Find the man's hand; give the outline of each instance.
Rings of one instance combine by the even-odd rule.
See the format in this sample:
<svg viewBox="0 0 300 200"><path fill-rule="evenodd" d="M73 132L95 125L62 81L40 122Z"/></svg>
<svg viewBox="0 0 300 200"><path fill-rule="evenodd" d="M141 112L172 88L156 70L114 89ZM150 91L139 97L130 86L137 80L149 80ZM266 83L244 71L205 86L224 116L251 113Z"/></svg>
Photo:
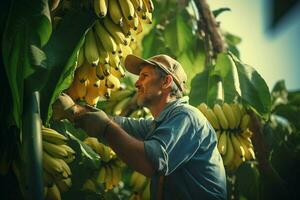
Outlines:
<svg viewBox="0 0 300 200"><path fill-rule="evenodd" d="M75 125L75 127L80 128L86 131L86 133L90 136L100 138L104 135L107 127L111 122L111 120L106 114L106 113L101 110L99 110L95 112L87 112L83 113L76 117L74 121Z"/></svg>
<svg viewBox="0 0 300 200"><path fill-rule="evenodd" d="M71 112L70 111L75 104L71 97L63 93L62 93L53 104L52 106L53 112L52 116L53 120L57 121L58 120L64 119L68 119L68 116Z"/></svg>

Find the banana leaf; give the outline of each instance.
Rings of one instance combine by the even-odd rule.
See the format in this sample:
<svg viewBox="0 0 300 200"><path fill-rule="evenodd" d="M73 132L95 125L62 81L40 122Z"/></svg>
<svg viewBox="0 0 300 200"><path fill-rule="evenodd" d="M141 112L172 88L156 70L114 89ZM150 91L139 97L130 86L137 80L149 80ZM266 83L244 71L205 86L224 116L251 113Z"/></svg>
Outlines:
<svg viewBox="0 0 300 200"><path fill-rule="evenodd" d="M42 46L46 44L52 32L50 16L47 0L38 1L38 0L31 1L17 0L13 0L10 4L9 13L6 22L2 40L3 59L12 95L13 107L12 113L14 122L19 128L21 125L21 116L23 109L23 104L24 82L26 82L28 89L32 91L38 87L31 78L36 73L45 72L40 68L43 68L42 63L44 56L43 52L40 50ZM40 84L44 80L39 80Z"/></svg>
<svg viewBox="0 0 300 200"><path fill-rule="evenodd" d="M83 42L87 29L93 24L95 20L95 16L93 13L81 10L70 10L62 19L59 25L52 34L50 39L44 49L45 53L47 56L46 65L49 72L45 78L45 83L43 88L41 91L41 116L44 122L48 123L52 113L51 105L63 90L67 88L72 83L77 58L77 54Z"/></svg>

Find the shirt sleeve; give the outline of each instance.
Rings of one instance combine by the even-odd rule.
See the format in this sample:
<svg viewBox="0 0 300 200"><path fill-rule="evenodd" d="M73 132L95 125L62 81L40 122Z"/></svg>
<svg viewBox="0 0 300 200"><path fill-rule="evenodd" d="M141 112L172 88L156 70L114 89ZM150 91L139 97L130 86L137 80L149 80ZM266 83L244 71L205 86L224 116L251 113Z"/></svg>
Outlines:
<svg viewBox="0 0 300 200"><path fill-rule="evenodd" d="M136 138L144 140L146 136L151 129L152 123L153 123L153 119L147 119L141 118L137 119L125 117L118 116L114 116L116 117L113 117L113 120L123 128L127 133Z"/></svg>
<svg viewBox="0 0 300 200"><path fill-rule="evenodd" d="M168 175L183 163L187 162L195 153L200 146L201 138L200 134L193 125L193 121L190 116L186 113L182 112L175 115L170 118L158 127L157 128L152 135L152 137L148 138L144 143L146 155L151 160L159 174Z"/></svg>

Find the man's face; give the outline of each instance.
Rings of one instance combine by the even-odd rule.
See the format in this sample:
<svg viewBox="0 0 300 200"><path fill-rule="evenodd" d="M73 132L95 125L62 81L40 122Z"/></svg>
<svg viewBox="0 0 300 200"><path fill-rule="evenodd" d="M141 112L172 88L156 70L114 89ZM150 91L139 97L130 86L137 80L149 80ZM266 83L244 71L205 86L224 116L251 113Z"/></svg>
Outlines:
<svg viewBox="0 0 300 200"><path fill-rule="evenodd" d="M143 68L140 72L139 78L136 82L135 85L138 90L137 98L137 102L139 106L144 106L148 107L155 104L161 97L162 93L162 87L163 80L157 72L156 72L154 67L150 65L145 65L141 67Z"/></svg>

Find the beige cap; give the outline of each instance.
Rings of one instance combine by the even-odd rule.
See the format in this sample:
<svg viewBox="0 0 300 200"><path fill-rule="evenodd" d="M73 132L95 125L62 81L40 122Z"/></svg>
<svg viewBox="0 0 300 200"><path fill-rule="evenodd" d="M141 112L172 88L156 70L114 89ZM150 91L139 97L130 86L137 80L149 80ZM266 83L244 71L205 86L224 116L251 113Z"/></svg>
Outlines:
<svg viewBox="0 0 300 200"><path fill-rule="evenodd" d="M131 54L126 57L125 62L125 68L130 72L134 74L139 75L141 68L142 64L146 64L145 63L159 67L163 70L168 74L172 75L174 81L181 91L185 91L185 86L184 86L187 80L187 76L184 70L179 62L169 56L163 54L154 56L147 59L143 59L132 54Z"/></svg>

